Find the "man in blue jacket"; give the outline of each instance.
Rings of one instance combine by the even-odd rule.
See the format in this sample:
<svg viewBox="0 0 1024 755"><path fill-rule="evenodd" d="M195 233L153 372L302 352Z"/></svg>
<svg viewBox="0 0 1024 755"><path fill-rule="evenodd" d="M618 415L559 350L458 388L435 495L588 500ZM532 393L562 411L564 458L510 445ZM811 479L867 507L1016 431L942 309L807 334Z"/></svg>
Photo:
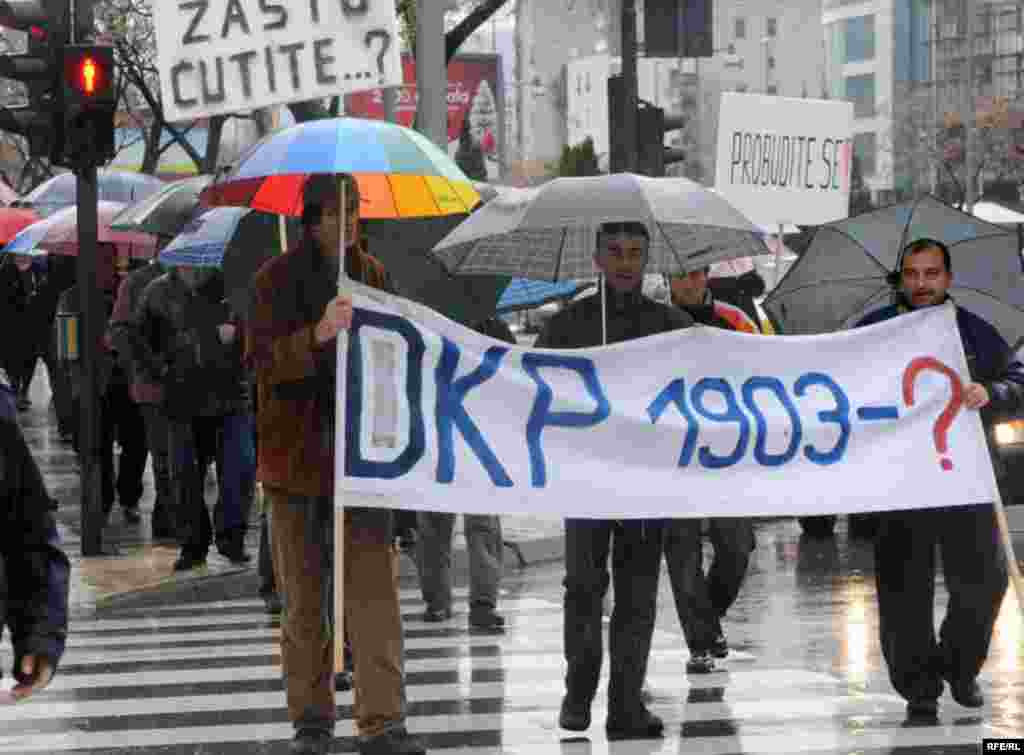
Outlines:
<svg viewBox="0 0 1024 755"><path fill-rule="evenodd" d="M54 505L46 491L41 475L18 425L8 418L0 417L0 635L6 625L9 631L14 652L13 675L18 684L1 696L14 701L25 699L48 685L64 652L67 627L67 610L70 563L58 546L58 537L53 512Z"/></svg>
<svg viewBox="0 0 1024 755"><path fill-rule="evenodd" d="M945 679L956 702L972 709L985 704L976 679L986 658L994 625L1009 582L992 504L983 504L883 513L875 546L876 576L879 605L881 645L893 686L908 702L909 717L935 719ZM958 305L955 313L971 376L964 389L964 404L968 410L980 411L987 428L994 412L1016 411L1024 402L1024 369L998 331L986 321ZM874 324L916 309L947 303L952 274L949 249L941 242L925 238L906 245L901 256L898 303L867 315L858 325ZM940 549L949 603L937 640L933 621L936 544Z"/></svg>

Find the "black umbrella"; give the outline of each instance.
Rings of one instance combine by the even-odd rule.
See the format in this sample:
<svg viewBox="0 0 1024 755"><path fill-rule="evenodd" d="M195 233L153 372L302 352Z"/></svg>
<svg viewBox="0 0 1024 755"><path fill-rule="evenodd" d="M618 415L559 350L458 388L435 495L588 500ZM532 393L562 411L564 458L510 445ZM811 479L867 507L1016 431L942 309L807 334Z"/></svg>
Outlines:
<svg viewBox="0 0 1024 755"><path fill-rule="evenodd" d="M159 192L130 205L114 219L111 227L117 230L132 230L170 237L177 235L194 215L199 202L199 195L212 179L210 175L202 175L165 185Z"/></svg>

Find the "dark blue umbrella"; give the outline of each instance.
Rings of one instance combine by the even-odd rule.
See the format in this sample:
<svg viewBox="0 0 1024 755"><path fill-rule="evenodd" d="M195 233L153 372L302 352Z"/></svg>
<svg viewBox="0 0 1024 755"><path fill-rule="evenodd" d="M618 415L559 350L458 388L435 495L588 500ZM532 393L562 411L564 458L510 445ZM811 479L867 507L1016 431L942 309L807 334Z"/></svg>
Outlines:
<svg viewBox="0 0 1024 755"><path fill-rule="evenodd" d="M165 186L164 182L152 176L144 174L103 169L98 171L97 177L99 200L119 202L123 204L133 204L157 192ZM44 217L68 206L76 204L77 198L77 183L75 175L71 173L64 173L53 177L36 187L32 192L18 200L12 206L31 208Z"/></svg>
<svg viewBox="0 0 1024 755"><path fill-rule="evenodd" d="M584 289L595 284L591 283L579 283L575 281L566 281L554 283L548 281L520 278L514 278L505 289L497 303L497 313L503 313L532 308L557 300L571 298Z"/></svg>

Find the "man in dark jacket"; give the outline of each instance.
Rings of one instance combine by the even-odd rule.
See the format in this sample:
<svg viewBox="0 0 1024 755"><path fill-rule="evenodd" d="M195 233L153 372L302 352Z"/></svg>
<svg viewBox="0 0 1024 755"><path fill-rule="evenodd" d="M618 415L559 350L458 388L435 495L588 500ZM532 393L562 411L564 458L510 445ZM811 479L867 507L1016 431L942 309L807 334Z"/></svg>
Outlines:
<svg viewBox="0 0 1024 755"><path fill-rule="evenodd" d="M611 550L615 601L610 630L610 673L606 730L610 739L661 737L663 721L648 711L641 697L655 619L664 526L664 520L633 520L621 521L567 518L565 545L564 648L567 664L566 691L559 717L560 727L578 732L589 728L592 702L597 690L602 660L602 602L609 586L608 559ZM604 277L606 289L607 343L615 343L687 327L693 320L680 310L655 302L642 294L643 273L648 260L649 232L641 222L605 223L598 234L594 260ZM538 348L572 349L601 345L603 339L601 292L575 303L550 319L534 346Z"/></svg>
<svg viewBox="0 0 1024 755"><path fill-rule="evenodd" d="M13 675L18 683L9 694L16 700L22 700L47 686L55 673L65 648L70 564L61 550L53 514L54 505L45 488L42 477L17 424L7 418L0 418L0 635L5 625L9 630L14 651Z"/></svg>
<svg viewBox="0 0 1024 755"><path fill-rule="evenodd" d="M271 542L274 571L284 604L281 643L289 717L297 731L290 750L297 755L324 755L330 748L337 712L335 705L329 579L333 552L335 372L338 334L352 325L352 298L337 292L340 265L352 280L384 290L391 286L382 265L356 244L360 202L357 184L351 176L313 175L304 185L303 238L297 247L265 264L256 276L246 360L256 372L258 388L258 474L270 512ZM362 755L419 755L425 751L420 741L407 733L402 629L398 587L398 558L390 510L347 507L345 513L344 623L354 656L354 720ZM343 219L347 245L342 258L340 224ZM345 206L340 201L339 180L346 181Z"/></svg>
<svg viewBox="0 0 1024 755"><path fill-rule="evenodd" d="M707 673L714 670L714 659L728 656L728 647L721 621L739 593L755 543L752 519L743 517L713 517L708 520L708 531L714 550L714 556L706 576L703 569L702 519L672 519L666 531L665 556L678 615L691 656L686 665L688 673ZM673 303L702 325L752 334L760 333L756 324L741 308L714 298L708 284L708 267L670 277L669 284Z"/></svg>
<svg viewBox="0 0 1024 755"><path fill-rule="evenodd" d="M881 643L893 687L908 701L907 712L913 718L935 718L945 679L956 703L974 708L984 704L976 679L987 655L994 625L1009 582L992 504L985 504L883 513L875 548ZM962 307L956 307L957 323L967 358L971 381L964 386L964 407L980 412L987 427L991 422L991 413L1017 410L1024 402L1024 365L1015 359L1008 344L990 324ZM941 242L922 238L907 245L901 256L899 303L868 314L857 326L874 324L913 310L947 303L952 276L949 250ZM939 546L949 601L937 642L934 623L935 546Z"/></svg>
<svg viewBox="0 0 1024 755"><path fill-rule="evenodd" d="M137 352L139 375L144 381L155 381L162 386L163 408L169 424L169 453L172 490L176 498L175 515L181 547L175 570L188 570L205 563L215 530L217 550L236 564L250 560L243 546L254 489L253 430L247 379L243 370L239 328L226 300L223 277L215 268L176 268L152 281L144 290L136 313L141 349ZM218 460L220 495L213 525L205 503L205 478L211 460Z"/></svg>

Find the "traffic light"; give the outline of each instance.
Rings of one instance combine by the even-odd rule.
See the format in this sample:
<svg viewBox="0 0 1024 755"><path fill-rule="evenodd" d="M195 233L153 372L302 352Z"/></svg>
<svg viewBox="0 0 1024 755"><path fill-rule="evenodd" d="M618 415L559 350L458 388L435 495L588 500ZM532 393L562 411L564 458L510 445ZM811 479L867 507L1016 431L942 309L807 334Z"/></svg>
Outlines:
<svg viewBox="0 0 1024 755"><path fill-rule="evenodd" d="M114 156L114 126L117 98L113 47L96 45L68 45L62 50L61 61L62 72L61 87L63 145L52 162L72 168L87 164L102 165Z"/></svg>
<svg viewBox="0 0 1024 755"><path fill-rule="evenodd" d="M637 173L654 177L665 176L665 165L684 160L686 155L682 149L664 147L665 132L685 127L686 119L680 116L666 116L663 109L641 100L637 112L637 152L638 158ZM620 74L608 78L609 131L610 139L610 172L621 172L624 168L625 145L621 139L622 129L616 127L622 116L622 82Z"/></svg>
<svg viewBox="0 0 1024 755"><path fill-rule="evenodd" d="M0 130L21 135L28 141L30 154L34 157L49 157L60 139L54 115L59 107L57 84L59 80L59 52L65 41L67 6L66 0L0 0L0 26L27 32L28 38L28 50L26 54L0 56L0 76L25 83L28 105L0 108Z"/></svg>

